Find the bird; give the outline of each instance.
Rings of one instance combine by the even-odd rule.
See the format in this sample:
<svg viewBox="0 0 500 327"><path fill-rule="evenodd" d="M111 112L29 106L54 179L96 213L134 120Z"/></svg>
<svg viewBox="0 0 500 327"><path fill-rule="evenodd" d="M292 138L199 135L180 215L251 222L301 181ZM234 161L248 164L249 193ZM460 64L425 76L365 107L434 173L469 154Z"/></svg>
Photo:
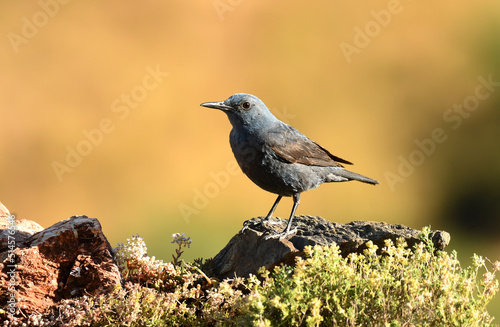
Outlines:
<svg viewBox="0 0 500 327"><path fill-rule="evenodd" d="M378 181L348 170L344 168L343 164L352 165L351 162L334 155L317 143L308 138L293 127L277 119L260 99L253 95L244 93L237 93L223 101L202 103L201 106L223 111L227 116L232 126L229 137L231 149L238 164L245 175L258 186L264 190L279 195L268 213L259 223L271 222L271 218L282 197L293 197L293 207L286 226L283 232L273 235L281 240L296 231L291 231L292 221L300 201L302 192L315 188L324 183L334 182L357 181L374 185L379 184Z"/></svg>

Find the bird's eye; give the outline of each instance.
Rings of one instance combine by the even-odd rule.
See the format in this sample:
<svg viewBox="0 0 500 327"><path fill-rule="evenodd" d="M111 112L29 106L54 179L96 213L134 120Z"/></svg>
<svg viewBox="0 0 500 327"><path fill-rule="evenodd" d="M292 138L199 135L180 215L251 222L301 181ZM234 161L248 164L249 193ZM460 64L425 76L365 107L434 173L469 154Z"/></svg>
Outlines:
<svg viewBox="0 0 500 327"><path fill-rule="evenodd" d="M242 106L245 110L248 110L251 106L252 105L248 102L244 102L243 101Z"/></svg>

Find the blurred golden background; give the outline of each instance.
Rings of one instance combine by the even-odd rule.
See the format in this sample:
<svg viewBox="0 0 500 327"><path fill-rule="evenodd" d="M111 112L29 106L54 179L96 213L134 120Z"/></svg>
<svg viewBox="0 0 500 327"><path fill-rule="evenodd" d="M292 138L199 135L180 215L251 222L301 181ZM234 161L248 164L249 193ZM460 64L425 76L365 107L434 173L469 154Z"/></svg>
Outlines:
<svg viewBox="0 0 500 327"><path fill-rule="evenodd" d="M427 225L453 233L449 249L457 249L465 266L473 253L500 260L500 3L496 1L458 1L443 3L424 1L326 1L277 3L266 1L220 0L193 3L182 1L93 1L41 0L37 2L1 2L2 63L0 109L0 200L19 218L33 219L45 227L79 213L98 218L112 246L136 233L145 238L150 254L168 261L175 245L170 244L172 233L185 232L194 242L183 258L213 257L249 218L266 214L276 197L252 184L237 167L228 143L230 124L223 113L200 107L201 102L223 100L237 92L251 93L262 99L276 116L339 156L355 163L352 170L381 181L375 188L357 182L325 185L303 194L297 213L322 216L333 221L371 220L405 224L419 229ZM277 209L276 215L287 218L293 201L285 199ZM500 309L491 308L498 317Z"/></svg>

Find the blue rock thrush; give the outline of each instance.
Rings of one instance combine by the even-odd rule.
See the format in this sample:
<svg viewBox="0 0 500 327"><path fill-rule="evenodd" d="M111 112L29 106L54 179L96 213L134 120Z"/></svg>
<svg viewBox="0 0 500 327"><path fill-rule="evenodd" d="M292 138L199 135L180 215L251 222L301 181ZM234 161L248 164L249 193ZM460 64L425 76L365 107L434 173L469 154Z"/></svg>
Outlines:
<svg viewBox="0 0 500 327"><path fill-rule="evenodd" d="M260 223L269 222L279 202L283 196L292 196L294 204L286 228L282 233L273 235L282 239L292 233L290 229L294 215L300 200L300 193L313 188L327 182L341 182L355 180L375 185L380 182L342 168L342 164L353 164L348 161L333 155L327 150L302 134L293 127L286 124L279 120L272 114L261 100L252 95L241 93L233 95L223 102L207 102L200 105L202 106L221 110L226 113L233 127L230 133L230 144L235 157L241 169L253 182L266 191L279 195L267 215Z"/></svg>

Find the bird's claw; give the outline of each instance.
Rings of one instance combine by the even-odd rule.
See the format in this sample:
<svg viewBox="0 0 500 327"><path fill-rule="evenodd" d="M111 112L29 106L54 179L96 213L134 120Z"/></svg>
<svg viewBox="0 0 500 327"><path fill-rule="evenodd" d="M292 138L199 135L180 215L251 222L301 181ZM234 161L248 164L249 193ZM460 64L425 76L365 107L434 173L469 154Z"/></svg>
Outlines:
<svg viewBox="0 0 500 327"><path fill-rule="evenodd" d="M244 225L244 227L239 231L238 235L242 235L247 228L248 230L248 225Z"/></svg>
<svg viewBox="0 0 500 327"><path fill-rule="evenodd" d="M249 227L254 226L260 226L258 225L264 226L263 221L262 219L258 221L254 221L250 220L245 221L243 225L244 225L242 229L240 230L239 235L242 235L246 229L247 230Z"/></svg>
<svg viewBox="0 0 500 327"><path fill-rule="evenodd" d="M265 217L267 218L263 218L258 221L256 221L248 220L244 222L244 227L240 230L239 235L243 234L245 230L252 226L261 226L265 228L266 226L264 225L268 224L273 225L280 224L282 221L279 219L278 221L274 221L269 218Z"/></svg>

